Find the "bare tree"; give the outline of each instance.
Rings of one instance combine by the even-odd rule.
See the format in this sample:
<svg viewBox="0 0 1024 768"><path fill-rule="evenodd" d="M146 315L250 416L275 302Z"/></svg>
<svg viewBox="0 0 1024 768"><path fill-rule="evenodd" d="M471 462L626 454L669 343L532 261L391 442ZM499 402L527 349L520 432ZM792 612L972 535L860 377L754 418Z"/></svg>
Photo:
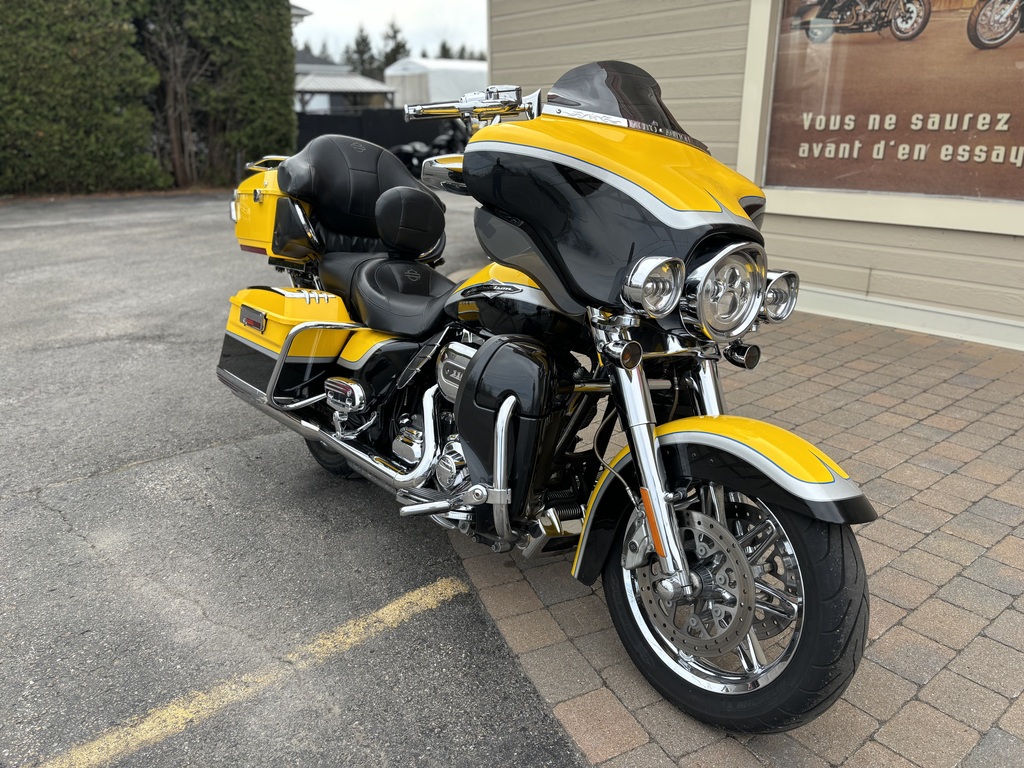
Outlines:
<svg viewBox="0 0 1024 768"><path fill-rule="evenodd" d="M193 111L190 101L190 89L209 72L209 56L192 43L185 27L182 4L171 0L154 0L151 11L140 29L146 56L158 69L161 79L157 102L157 113L167 128L167 150L176 186L185 187L195 184L199 178Z"/></svg>

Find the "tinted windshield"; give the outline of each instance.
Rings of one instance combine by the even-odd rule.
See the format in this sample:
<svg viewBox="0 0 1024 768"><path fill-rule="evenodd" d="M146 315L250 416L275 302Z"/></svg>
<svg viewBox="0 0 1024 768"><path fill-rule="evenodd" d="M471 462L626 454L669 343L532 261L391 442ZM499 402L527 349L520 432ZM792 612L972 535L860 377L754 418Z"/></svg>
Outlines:
<svg viewBox="0 0 1024 768"><path fill-rule="evenodd" d="M661 133L683 140L707 151L705 146L687 134L671 114L661 99L661 88L655 79L644 70L634 65L617 61L602 61L583 65L569 71L554 84L546 98L549 104L620 119L628 127Z"/></svg>

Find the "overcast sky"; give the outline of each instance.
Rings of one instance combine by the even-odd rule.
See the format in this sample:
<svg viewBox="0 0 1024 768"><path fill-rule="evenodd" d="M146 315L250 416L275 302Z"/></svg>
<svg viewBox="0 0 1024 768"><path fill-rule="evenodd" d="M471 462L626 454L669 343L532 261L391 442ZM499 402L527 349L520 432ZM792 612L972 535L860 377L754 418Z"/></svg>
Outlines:
<svg viewBox="0 0 1024 768"><path fill-rule="evenodd" d="M293 29L299 47L308 42L313 53L319 53L324 42L333 58L340 60L344 48L354 40L360 24L365 28L375 46L380 46L383 34L392 20L396 22L413 56L419 56L425 47L431 57L436 56L439 43L445 39L456 51L463 43L470 49L479 51L487 49L487 0L297 0L293 4L313 13Z"/></svg>

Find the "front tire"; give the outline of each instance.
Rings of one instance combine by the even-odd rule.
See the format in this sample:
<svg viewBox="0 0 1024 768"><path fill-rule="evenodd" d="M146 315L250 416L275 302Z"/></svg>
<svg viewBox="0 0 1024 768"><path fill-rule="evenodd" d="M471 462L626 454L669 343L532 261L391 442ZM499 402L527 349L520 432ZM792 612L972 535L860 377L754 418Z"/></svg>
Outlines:
<svg viewBox="0 0 1024 768"><path fill-rule="evenodd" d="M972 45L981 50L995 49L1008 42L1020 29L1021 13L1019 4L1013 13L1007 13L1007 7L1011 5L1011 0L988 0L976 4L970 14L967 24L967 36Z"/></svg>
<svg viewBox="0 0 1024 768"><path fill-rule="evenodd" d="M867 636L868 611L867 576L852 529L772 509L759 502L727 491L724 524L703 513L699 498L676 512L680 520L690 520L682 536L691 570L702 578L706 598L670 607L660 600L652 587L657 578L658 559L631 570L624 567L623 550L635 553L644 529L640 511L623 521L603 573L604 590L614 625L631 658L653 687L683 711L697 719L736 732L769 733L799 727L827 710L848 686L862 656ZM754 591L754 609L742 602Z"/></svg>
<svg viewBox="0 0 1024 768"><path fill-rule="evenodd" d="M907 41L915 38L921 34L928 23L931 13L931 0L909 0L900 3L891 20L890 27L894 38L900 41Z"/></svg>

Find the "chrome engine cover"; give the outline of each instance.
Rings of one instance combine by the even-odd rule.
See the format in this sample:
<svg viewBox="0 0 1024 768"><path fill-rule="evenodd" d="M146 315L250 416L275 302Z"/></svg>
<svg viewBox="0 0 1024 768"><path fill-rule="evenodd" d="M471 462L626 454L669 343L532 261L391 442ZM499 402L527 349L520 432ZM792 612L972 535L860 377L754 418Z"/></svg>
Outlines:
<svg viewBox="0 0 1024 768"><path fill-rule="evenodd" d="M456 439L450 439L445 445L435 466L435 475L439 488L448 491L452 491L464 483L469 477L461 445Z"/></svg>
<svg viewBox="0 0 1024 768"><path fill-rule="evenodd" d="M423 428L422 417L418 415L402 417L399 423L399 432L392 442L392 450L396 458L404 464L411 467L417 465L423 455L425 438Z"/></svg>
<svg viewBox="0 0 1024 768"><path fill-rule="evenodd" d="M461 342L452 342L443 348L438 356L436 376L439 388L442 393L450 402L454 403L460 387L469 362L477 351L477 347Z"/></svg>

